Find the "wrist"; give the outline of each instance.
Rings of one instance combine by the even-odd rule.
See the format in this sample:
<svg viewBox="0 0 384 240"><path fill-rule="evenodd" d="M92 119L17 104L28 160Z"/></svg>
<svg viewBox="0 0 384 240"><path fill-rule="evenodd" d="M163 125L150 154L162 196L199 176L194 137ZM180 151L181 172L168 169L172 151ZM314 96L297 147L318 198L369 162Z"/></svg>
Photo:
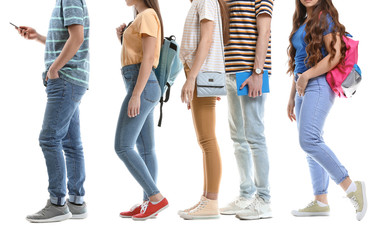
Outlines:
<svg viewBox="0 0 384 240"><path fill-rule="evenodd" d="M138 93L134 91L133 92L131 96L131 100L133 98L137 98L135 99L140 98L141 94Z"/></svg>
<svg viewBox="0 0 384 240"><path fill-rule="evenodd" d="M56 66L52 65L51 66L48 71L52 73L57 73L59 70Z"/></svg>

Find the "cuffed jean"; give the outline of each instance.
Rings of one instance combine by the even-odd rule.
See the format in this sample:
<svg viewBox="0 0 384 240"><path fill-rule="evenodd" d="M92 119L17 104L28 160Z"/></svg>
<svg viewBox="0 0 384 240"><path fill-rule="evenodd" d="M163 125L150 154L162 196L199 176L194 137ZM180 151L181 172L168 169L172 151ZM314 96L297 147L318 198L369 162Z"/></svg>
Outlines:
<svg viewBox="0 0 384 240"><path fill-rule="evenodd" d="M80 132L79 109L80 102L82 97L86 92L86 88L73 84L62 79L48 79L46 90L47 96L47 102L42 129L40 133L39 140L46 162L49 179L49 183L48 190L50 194L50 200L53 204L60 205L65 205L66 187L66 178L68 178L68 183L69 201L78 204L83 204L83 197L85 193L83 185L85 178L85 172L83 150ZM65 154L65 161L63 154L63 149Z"/></svg>
<svg viewBox="0 0 384 240"><path fill-rule="evenodd" d="M335 94L329 86L324 75L317 77L309 80L304 96L299 96L296 92L295 107L299 137L300 146L307 154L307 159L309 166L311 176L314 195L328 194L329 175L338 185L348 176L348 172L340 162L332 151L325 143L323 139L323 129L326 118L334 102Z"/></svg>
<svg viewBox="0 0 384 240"><path fill-rule="evenodd" d="M153 70L151 73L147 83L140 97L140 113L136 117L130 118L127 114L128 104L131 98L136 83L140 68L140 64L136 64L126 66L122 68L122 73L127 93L122 105L118 121L115 138L115 150L120 159L122 160L132 175L144 190L144 200L148 200L149 197L159 193L156 183L157 177L157 160L155 150L154 125L154 118L153 114L155 106L159 103L161 93L159 84ZM137 151L135 149L136 145Z"/></svg>
<svg viewBox="0 0 384 240"><path fill-rule="evenodd" d="M227 82L228 116L231 138L233 141L234 150L240 176L240 196L247 198L251 198L256 193L266 202L270 202L269 177L269 162L265 137L264 132L264 106L266 99L266 94L255 98L251 98L247 96L237 96L236 74L227 74Z"/></svg>

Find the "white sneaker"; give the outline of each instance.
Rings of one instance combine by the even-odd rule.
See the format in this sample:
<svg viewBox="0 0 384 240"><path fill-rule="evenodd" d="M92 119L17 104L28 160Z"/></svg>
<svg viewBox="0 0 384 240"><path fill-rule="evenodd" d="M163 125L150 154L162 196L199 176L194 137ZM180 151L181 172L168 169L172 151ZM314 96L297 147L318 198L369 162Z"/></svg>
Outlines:
<svg viewBox="0 0 384 240"><path fill-rule="evenodd" d="M265 202L264 200L257 195L256 195L252 203L245 209L236 214L236 217L242 220L254 220L261 219L272 218L272 212L270 206L270 204Z"/></svg>
<svg viewBox="0 0 384 240"><path fill-rule="evenodd" d="M237 197L234 201L230 202L226 207L220 209L220 214L225 215L234 215L243 210L247 208L253 201L252 197L251 199L250 199L242 197Z"/></svg>

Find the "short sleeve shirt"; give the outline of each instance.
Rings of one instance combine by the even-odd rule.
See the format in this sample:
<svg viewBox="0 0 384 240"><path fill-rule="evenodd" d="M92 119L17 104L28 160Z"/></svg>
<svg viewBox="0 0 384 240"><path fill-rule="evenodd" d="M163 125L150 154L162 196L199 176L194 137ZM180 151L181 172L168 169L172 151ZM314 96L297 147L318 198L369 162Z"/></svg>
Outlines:
<svg viewBox="0 0 384 240"><path fill-rule="evenodd" d="M225 48L225 64L227 73L233 73L253 70L255 57L256 46L258 37L257 24L257 17L262 14L267 14L272 16L274 0L229 0L227 1L230 12L230 42ZM270 36L266 58L264 66L264 71L268 71L271 75L271 38Z"/></svg>
<svg viewBox="0 0 384 240"><path fill-rule="evenodd" d="M306 32L305 30L306 24L302 24L299 28L294 34L292 38L292 44L296 51L295 58L295 67L294 74L303 73L309 69L310 68L305 60L307 58L307 54L306 50L307 44L305 41ZM331 18L328 14L327 19L329 26L327 30L323 33L323 37L324 36L332 32L332 29L334 25L332 18ZM328 54L324 46L323 48L322 46L321 51L324 57Z"/></svg>
<svg viewBox="0 0 384 240"><path fill-rule="evenodd" d="M224 53L223 38L221 28L221 16L218 1L216 0L194 0L192 3L185 22L183 36L180 51L180 58L182 62L190 68L192 68L199 42L200 42L201 33L200 24L202 20L206 19L214 22L213 41L207 57L200 71L214 71L225 72L224 63Z"/></svg>
<svg viewBox="0 0 384 240"><path fill-rule="evenodd" d="M84 41L80 48L70 61L68 61L63 68L59 70L59 77L74 84L88 88L89 76L89 25L90 25L88 12L85 0L57 0L51 17L45 45L45 64L46 70L43 75L44 80L48 70L52 64L60 54L65 44L69 37L68 26L75 25L82 25L84 29Z"/></svg>
<svg viewBox="0 0 384 240"><path fill-rule="evenodd" d="M155 57L153 64L153 67L157 67L159 60L162 40L161 37L161 26L160 22L156 13L152 8L148 8L136 16L135 20L129 26L124 32L123 37L123 42L121 56L121 62L122 66L137 64L142 62L143 54L142 37L144 34L156 38L157 42L154 55Z"/></svg>

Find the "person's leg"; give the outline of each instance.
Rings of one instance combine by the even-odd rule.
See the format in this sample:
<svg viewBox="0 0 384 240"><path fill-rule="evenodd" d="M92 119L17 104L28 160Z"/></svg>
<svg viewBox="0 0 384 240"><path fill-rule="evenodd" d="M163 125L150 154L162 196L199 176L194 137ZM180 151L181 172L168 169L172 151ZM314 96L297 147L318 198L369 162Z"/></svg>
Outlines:
<svg viewBox="0 0 384 240"><path fill-rule="evenodd" d="M266 94L262 94L264 95L255 98L251 98L247 96L241 96L240 101L242 108L242 113L244 120L244 127L246 140L251 150L254 167L254 183L256 187L257 191L257 195L261 197L265 202L270 202L269 177L269 162L266 143L264 132L264 107L267 96Z"/></svg>
<svg viewBox="0 0 384 240"><path fill-rule="evenodd" d="M76 204L83 204L84 200L83 199L85 192L83 185L85 180L85 169L83 149L81 138L80 129L80 111L78 106L73 115L68 128L68 131L62 142L64 152L65 152L67 172L68 184L69 202ZM86 90L85 88L79 86L73 85L72 88L72 100L79 103Z"/></svg>
<svg viewBox="0 0 384 240"><path fill-rule="evenodd" d="M43 125L39 138L40 145L45 156L49 179L49 185L48 189L50 194L50 199L53 204L60 205L65 205L66 187L66 168L63 154L62 141L67 134L73 116L77 110L80 102L72 100L72 84L61 79L48 80L46 91L48 96Z"/></svg>
<svg viewBox="0 0 384 240"><path fill-rule="evenodd" d="M329 176L323 167L318 164L310 155L306 156L310 172L313 190L315 200L310 202L305 208L291 211L293 215L298 217L313 216L328 216L330 211L328 204L327 197L327 192L329 180ZM300 133L301 125L301 120L307 117L306 112L302 112L304 97L301 97L296 94L295 103L295 111L298 130ZM307 90L311 88L312 84L307 88Z"/></svg>
<svg viewBox="0 0 384 240"><path fill-rule="evenodd" d="M325 143L322 136L323 134L323 129L326 118L333 104L335 96L329 86L328 86L324 76L322 76L309 81L305 94L302 100L299 129L299 140L301 148L318 164L310 164L312 178L314 186L314 191L315 195L327 194L327 179L328 177L322 169L325 169L331 178L338 184L339 184L348 177L348 173L344 166L340 162L332 151Z"/></svg>
<svg viewBox="0 0 384 240"><path fill-rule="evenodd" d="M197 138L199 144L202 150L203 155L204 167L206 183L206 188L205 190L207 198L213 200L217 200L217 196L219 192L219 189L221 177L221 159L220 152L216 137L215 131L216 117L215 115L216 97L197 97L196 90L195 88L193 99L191 103L191 110Z"/></svg>
<svg viewBox="0 0 384 240"><path fill-rule="evenodd" d="M264 94L255 98L251 98L247 96L242 96L240 99L240 103L242 107L242 113L244 120L244 127L245 137L252 154L254 169L254 180L253 184L256 186L257 193L252 202L245 210L236 214L236 217L240 219L251 220L270 218L272 217L272 212L270 206L269 174L269 162L265 137L264 132L264 107L267 95Z"/></svg>
<svg viewBox="0 0 384 240"><path fill-rule="evenodd" d="M140 114L137 116L132 118L128 117L127 113L128 105L136 79L135 78L128 81L133 85L129 90L128 93L123 102L120 113L115 138L115 150L120 159L122 160L137 182L141 185L147 196L151 197L160 193L144 161L135 150L135 146L140 133L142 131L145 121L156 105L160 96L160 89L157 80L149 80L140 98L141 103L140 110Z"/></svg>
<svg viewBox="0 0 384 240"><path fill-rule="evenodd" d="M220 152L215 133L215 127L216 119L215 115L216 97L197 97L197 91L195 87L193 99L190 104L195 129L198 142L201 148L203 155L204 181L204 186L203 195L198 203L192 207L179 212L180 217L187 219L207 219L219 217L218 200L217 202L221 177L221 159ZM186 74L188 74L188 68L186 68Z"/></svg>
<svg viewBox="0 0 384 240"><path fill-rule="evenodd" d="M158 170L158 166L155 149L154 126L154 118L153 114L154 110L152 110L149 114L137 139L136 144L137 149L147 168L155 184L157 180ZM149 199L145 192L144 193L143 201L148 201Z"/></svg>
<svg viewBox="0 0 384 240"><path fill-rule="evenodd" d="M245 130L241 100L240 101L241 97L237 96L236 75L234 74L227 75L227 80L226 84L227 88L228 112L228 119L230 131L230 135L233 142L235 156L237 163L240 179L240 196L247 199L251 199L256 190L256 187L254 183L253 165L250 148L245 136Z"/></svg>

